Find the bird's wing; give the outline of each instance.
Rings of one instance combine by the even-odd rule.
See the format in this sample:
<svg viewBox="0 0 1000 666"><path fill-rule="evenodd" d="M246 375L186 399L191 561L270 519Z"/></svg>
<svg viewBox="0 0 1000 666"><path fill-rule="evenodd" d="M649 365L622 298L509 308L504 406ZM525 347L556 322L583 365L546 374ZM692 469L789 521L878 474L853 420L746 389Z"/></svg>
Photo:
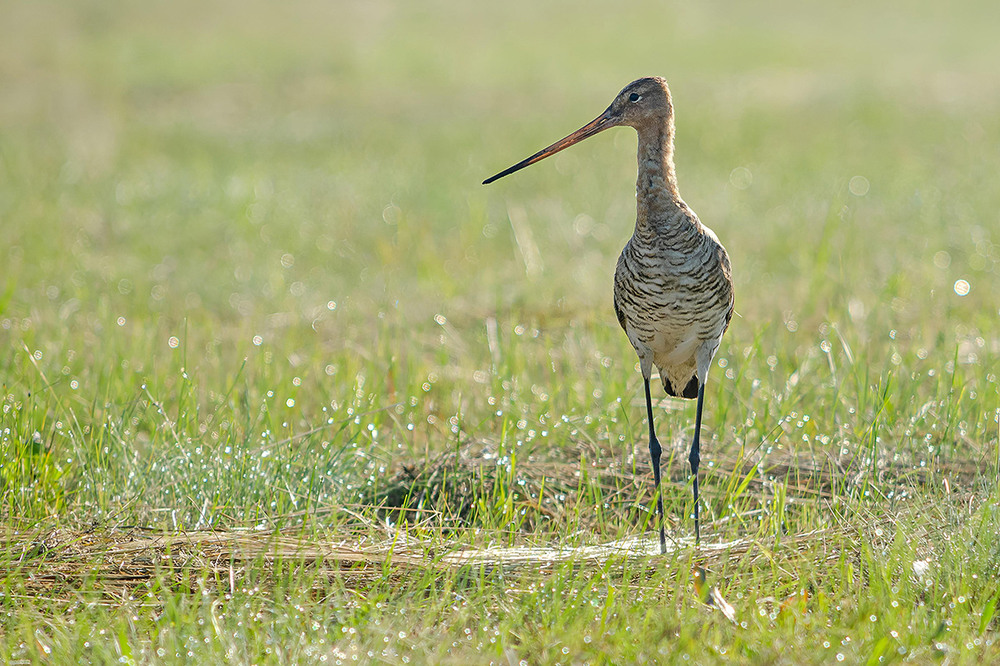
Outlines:
<svg viewBox="0 0 1000 666"><path fill-rule="evenodd" d="M618 297L616 292L613 300L615 313L617 317L619 323L623 330L626 330L627 335L626 323L625 319L624 314L620 306Z"/></svg>

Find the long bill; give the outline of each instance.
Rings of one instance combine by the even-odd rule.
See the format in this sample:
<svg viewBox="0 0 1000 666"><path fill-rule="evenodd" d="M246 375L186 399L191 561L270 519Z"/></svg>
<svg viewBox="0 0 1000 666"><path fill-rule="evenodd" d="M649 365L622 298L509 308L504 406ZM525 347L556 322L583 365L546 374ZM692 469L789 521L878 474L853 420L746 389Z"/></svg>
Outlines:
<svg viewBox="0 0 1000 666"><path fill-rule="evenodd" d="M483 181L483 185L488 184L557 153L577 143L617 124L609 108L597 118L569 135L516 164Z"/></svg>

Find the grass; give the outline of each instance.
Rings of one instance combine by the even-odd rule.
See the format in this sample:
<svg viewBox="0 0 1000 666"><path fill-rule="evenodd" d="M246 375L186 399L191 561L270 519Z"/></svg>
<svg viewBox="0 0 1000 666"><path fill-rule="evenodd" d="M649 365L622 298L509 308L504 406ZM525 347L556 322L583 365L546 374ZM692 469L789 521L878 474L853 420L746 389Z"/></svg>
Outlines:
<svg viewBox="0 0 1000 666"><path fill-rule="evenodd" d="M998 48L989 3L908 6L780 3L764 11L730 4L631 3L612 15L601 5L324 3L285 4L11 3L0 8L0 384L0 654L5 662L398 663L862 662L975 663L997 659L1000 496L997 186L1000 97L993 82ZM593 118L626 82L648 73L670 79L677 111L679 177L684 197L726 244L733 259L738 315L724 340L707 390L702 470L704 549L693 550L688 452L694 405L664 399L657 410L672 550L666 557L647 555L653 529L641 386L633 353L611 314L610 276L633 217L634 137L611 132L487 189L479 181ZM690 573L698 566L735 610L735 624L698 595Z"/></svg>

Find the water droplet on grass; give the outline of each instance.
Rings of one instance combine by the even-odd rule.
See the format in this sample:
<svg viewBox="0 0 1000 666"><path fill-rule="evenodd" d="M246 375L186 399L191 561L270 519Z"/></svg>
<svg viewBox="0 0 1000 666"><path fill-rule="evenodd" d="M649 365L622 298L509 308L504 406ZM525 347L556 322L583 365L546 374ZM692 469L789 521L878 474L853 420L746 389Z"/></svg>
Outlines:
<svg viewBox="0 0 1000 666"><path fill-rule="evenodd" d="M870 184L867 178L860 175L856 175L849 180L849 191L854 195L860 197L864 196L870 191Z"/></svg>
<svg viewBox="0 0 1000 666"><path fill-rule="evenodd" d="M739 190L746 190L752 185L753 179L753 175L751 171L745 167L741 166L735 168L731 171L729 179L732 186Z"/></svg>

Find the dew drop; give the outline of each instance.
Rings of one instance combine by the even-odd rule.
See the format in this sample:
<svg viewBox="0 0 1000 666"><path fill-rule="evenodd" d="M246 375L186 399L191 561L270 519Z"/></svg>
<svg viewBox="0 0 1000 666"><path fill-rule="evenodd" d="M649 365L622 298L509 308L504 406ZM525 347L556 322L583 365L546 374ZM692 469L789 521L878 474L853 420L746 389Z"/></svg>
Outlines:
<svg viewBox="0 0 1000 666"><path fill-rule="evenodd" d="M849 180L849 190L851 194L860 197L864 196L870 191L870 184L867 178L860 175L856 175Z"/></svg>
<svg viewBox="0 0 1000 666"><path fill-rule="evenodd" d="M740 166L733 169L730 174L730 184L735 188L739 190L746 190L752 185L753 179L753 175L751 171L745 167Z"/></svg>

